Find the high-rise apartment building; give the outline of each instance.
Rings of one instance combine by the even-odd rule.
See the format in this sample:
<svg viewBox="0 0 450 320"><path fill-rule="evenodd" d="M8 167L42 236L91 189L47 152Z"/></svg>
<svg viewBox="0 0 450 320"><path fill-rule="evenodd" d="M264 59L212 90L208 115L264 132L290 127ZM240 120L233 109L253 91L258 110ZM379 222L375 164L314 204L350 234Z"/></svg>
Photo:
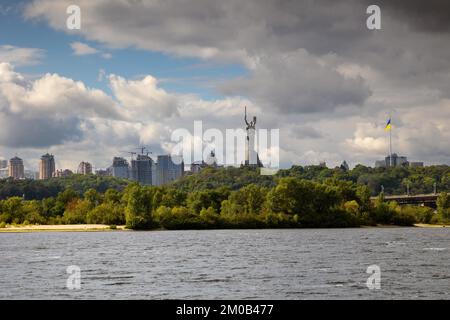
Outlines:
<svg viewBox="0 0 450 320"><path fill-rule="evenodd" d="M60 169L55 172L54 177L58 177L59 178L64 177L68 177L74 174L73 173L71 170L67 169L64 170Z"/></svg>
<svg viewBox="0 0 450 320"><path fill-rule="evenodd" d="M160 186L168 183L184 175L184 163L182 157L173 157L169 155L160 155L157 157L156 174L156 180L154 184Z"/></svg>
<svg viewBox="0 0 450 320"><path fill-rule="evenodd" d="M25 178L23 160L17 156L9 160L9 177L11 177L14 179L23 179Z"/></svg>
<svg viewBox="0 0 450 320"><path fill-rule="evenodd" d="M8 167L8 161L6 160L0 160L0 169L4 169Z"/></svg>
<svg viewBox="0 0 450 320"><path fill-rule="evenodd" d="M154 169L155 165L153 160L147 155L139 154L136 159L131 160L131 179L140 183L144 185L151 185L155 183L153 183Z"/></svg>
<svg viewBox="0 0 450 320"><path fill-rule="evenodd" d="M92 165L88 162L84 162L84 161L79 164L77 171L78 174L87 175L92 174Z"/></svg>
<svg viewBox="0 0 450 320"><path fill-rule="evenodd" d="M48 179L52 178L55 172L55 163L54 156L47 153L41 157L39 167L39 179L42 180Z"/></svg>
<svg viewBox="0 0 450 320"><path fill-rule="evenodd" d="M114 157L113 159L113 163L111 167L111 175L118 178L128 179L130 176L129 170L130 172L128 161L121 157Z"/></svg>

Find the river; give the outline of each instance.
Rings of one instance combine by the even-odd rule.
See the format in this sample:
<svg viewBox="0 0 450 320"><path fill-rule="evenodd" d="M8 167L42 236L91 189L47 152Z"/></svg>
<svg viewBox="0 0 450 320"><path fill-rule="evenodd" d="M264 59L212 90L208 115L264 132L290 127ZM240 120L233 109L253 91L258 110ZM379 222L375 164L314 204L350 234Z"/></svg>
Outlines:
<svg viewBox="0 0 450 320"><path fill-rule="evenodd" d="M450 299L450 228L357 228L353 229L224 230L197 231L107 232L60 232L0 233L0 299ZM80 271L80 289L68 290L67 285L67 266L77 266ZM378 265L380 272L380 287L369 289L366 282L370 274L366 273L368 266Z"/></svg>

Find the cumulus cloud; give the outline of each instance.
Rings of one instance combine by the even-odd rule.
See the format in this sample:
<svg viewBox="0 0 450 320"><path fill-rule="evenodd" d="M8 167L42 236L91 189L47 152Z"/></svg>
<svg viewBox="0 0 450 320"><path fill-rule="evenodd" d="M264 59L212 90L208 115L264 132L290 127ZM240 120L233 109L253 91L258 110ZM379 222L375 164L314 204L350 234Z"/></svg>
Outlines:
<svg viewBox="0 0 450 320"><path fill-rule="evenodd" d="M336 107L350 105L361 105L370 96L370 90L364 83L362 76L355 79L347 78L338 73L333 66L329 66L327 61L310 55L306 50L301 49L296 51L280 55L275 55L260 57L254 66L249 77L231 80L223 86L223 91L228 94L237 95L244 92L266 109L287 113L332 112Z"/></svg>
<svg viewBox="0 0 450 320"><path fill-rule="evenodd" d="M26 66L33 65L37 64L41 62L45 55L45 50L40 49L36 48L26 48L18 47L10 45L0 45L0 62L7 62L19 66Z"/></svg>
<svg viewBox="0 0 450 320"><path fill-rule="evenodd" d="M138 80L127 80L115 75L109 78L117 104L122 106L122 117L135 118L149 111L148 122L153 117L160 122L160 126L141 129L146 141L151 142L154 136L165 137L165 132L176 126L185 126L195 119L206 119L211 127L235 127L242 123L242 105L249 104L252 114L258 114L258 126L280 128L282 157L302 163L323 160L338 165L342 159L370 164L387 153L387 141L382 125L390 112L394 114L395 128L393 135L397 152L432 162L449 162L448 143L450 136L445 124L450 121L448 100L450 96L450 41L449 4L444 1L416 1L382 0L377 3L382 9L382 30L372 31L366 29L366 9L371 0L331 1L247 0L214 1L208 0L121 1L101 0L95 1L79 0L83 16L83 27L75 34L110 48L135 48L166 53L174 56L193 57L214 61L239 63L246 67L247 75L218 85L216 90L228 96L218 101L206 101L192 95L169 93L159 88L156 79L149 77ZM65 28L65 9L70 1L35 0L25 6L24 16L28 19L38 19L63 32L74 33ZM21 81L20 76L9 74L16 81ZM315 124L316 133L307 126Z"/></svg>
<svg viewBox="0 0 450 320"><path fill-rule="evenodd" d="M12 147L41 147L61 144L70 140L79 140L83 135L81 127L82 122L86 119L98 117L121 120L126 117L119 109L116 102L100 90L87 88L83 83L54 74L45 74L41 78L31 81L26 81L21 74L16 72L9 63L0 63L0 112L1 116L0 135L0 144Z"/></svg>
<svg viewBox="0 0 450 320"><path fill-rule="evenodd" d="M46 147L54 145L59 145L67 141L78 141L83 138L83 133L80 127L80 119L75 117L63 118L53 118L49 121L49 116L23 117L16 114L9 114L3 113L0 119L0 145L15 148L26 147L37 148Z"/></svg>
<svg viewBox="0 0 450 320"><path fill-rule="evenodd" d="M173 143L170 139L172 130L183 127L193 133L193 120L203 120L206 125L222 129L242 126L242 114L244 105L255 108L250 102L238 98L213 101L206 101L194 95L185 95L167 92L159 87L156 78L149 75L139 80L129 80L117 75L109 75L108 79L112 94L110 96L101 90L89 88L82 82L54 74L46 74L34 80L28 80L8 63L0 63L0 145L7 150L20 150L23 156L38 159L40 152L54 152L57 156L61 156L59 165L70 165L73 170L79 161L84 160L94 161L100 167L107 167L113 156L124 155L138 145L145 144L154 153L170 152ZM228 114L228 120L223 121L224 114ZM36 168L37 161L31 166Z"/></svg>
<svg viewBox="0 0 450 320"><path fill-rule="evenodd" d="M99 52L98 50L84 43L80 42L72 42L70 45L73 50L75 55L88 55L95 54Z"/></svg>
<svg viewBox="0 0 450 320"><path fill-rule="evenodd" d="M388 78L392 87L408 88L421 86L423 90L434 90L444 97L448 96L450 79L449 47L450 34L445 31L445 18L437 19L442 28L412 28L425 24L416 13L424 11L425 17L444 17L446 6L436 2L424 4L418 1L400 7L400 1L381 1L383 29L377 33L366 29L365 22L367 17L366 9L370 2L353 0L340 2L325 0L313 4L308 1L251 0L244 2L236 0L226 1L201 1L191 0L180 2L175 0L159 1L100 1L79 1L83 11L83 27L79 32L87 38L112 47L131 47L205 59L240 62L248 68L249 75L221 86L222 92L245 97L256 102L267 111L271 109L288 113L332 112L337 107L349 105L363 106L368 98L374 94L364 72L361 76L348 78L340 72L339 65L355 65ZM48 22L53 28L66 32L64 11L70 1L36 0L26 6L24 14L28 19L41 19Z"/></svg>
<svg viewBox="0 0 450 320"><path fill-rule="evenodd" d="M73 51L73 54L79 56L93 55L98 54L105 59L110 59L112 58L112 54L107 52L103 52L97 49L92 47L85 43L79 42L72 42L70 45Z"/></svg>
<svg viewBox="0 0 450 320"><path fill-rule="evenodd" d="M386 149L388 145L386 142L386 135L384 134L383 125L376 125L372 123L357 123L356 130L352 139L348 139L347 142L356 152L366 152L374 154L379 154L388 153Z"/></svg>
<svg viewBox="0 0 450 320"><path fill-rule="evenodd" d="M162 89L157 87L157 80L151 76L147 76L140 80L128 80L116 75L109 75L110 86L119 102L130 112L130 116L139 119L151 117L155 119L166 118L178 114L177 99L170 95Z"/></svg>

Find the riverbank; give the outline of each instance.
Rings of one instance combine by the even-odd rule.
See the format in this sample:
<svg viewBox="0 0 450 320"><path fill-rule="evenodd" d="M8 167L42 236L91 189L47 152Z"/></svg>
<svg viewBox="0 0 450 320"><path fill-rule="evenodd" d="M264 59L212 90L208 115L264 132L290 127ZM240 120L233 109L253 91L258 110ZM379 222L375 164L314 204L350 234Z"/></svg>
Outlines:
<svg viewBox="0 0 450 320"><path fill-rule="evenodd" d="M125 230L125 226L114 226L99 224L76 224L72 225L8 225L4 228L0 228L0 232L84 232L107 231L121 231Z"/></svg>
<svg viewBox="0 0 450 320"><path fill-rule="evenodd" d="M117 226L113 226L100 224L73 224L69 225L8 225L4 228L0 228L0 233L3 232L7 233L8 232L90 232L113 231L122 231L127 230L124 225ZM450 227L450 225L440 224L415 224L409 227L428 228L437 228ZM399 227L401 226L389 225L378 225L376 226L367 226L367 228L392 228Z"/></svg>
<svg viewBox="0 0 450 320"><path fill-rule="evenodd" d="M414 224L415 227L428 228L435 228L450 227L450 224Z"/></svg>

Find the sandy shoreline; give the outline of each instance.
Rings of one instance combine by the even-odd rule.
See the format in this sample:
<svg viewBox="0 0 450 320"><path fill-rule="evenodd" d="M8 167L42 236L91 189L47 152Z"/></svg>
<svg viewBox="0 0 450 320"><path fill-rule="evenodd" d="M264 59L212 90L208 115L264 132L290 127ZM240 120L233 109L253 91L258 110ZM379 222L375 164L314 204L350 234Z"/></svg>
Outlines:
<svg viewBox="0 0 450 320"><path fill-rule="evenodd" d="M450 224L423 224L417 223L419 224L414 224L415 227L430 228L439 228L446 227L450 228Z"/></svg>
<svg viewBox="0 0 450 320"><path fill-rule="evenodd" d="M95 224L78 224L73 225L23 225L18 226L8 225L4 228L0 228L0 233L17 232L94 232L117 231L122 231L127 230L124 225L116 226L116 229L112 229L109 225ZM410 227L429 228L437 228L450 227L450 225L430 224L413 224L415 225ZM399 226L385 225L380 225L376 226L367 226L367 228L394 228Z"/></svg>
<svg viewBox="0 0 450 320"><path fill-rule="evenodd" d="M35 225L17 226L9 225L4 228L0 228L0 232L38 232L42 231L51 232L51 231L58 232L66 231L68 232L72 231L73 232L88 231L92 232L93 231L121 231L125 230L125 226L117 226L116 229L111 229L110 225L94 224L79 224L77 225Z"/></svg>

